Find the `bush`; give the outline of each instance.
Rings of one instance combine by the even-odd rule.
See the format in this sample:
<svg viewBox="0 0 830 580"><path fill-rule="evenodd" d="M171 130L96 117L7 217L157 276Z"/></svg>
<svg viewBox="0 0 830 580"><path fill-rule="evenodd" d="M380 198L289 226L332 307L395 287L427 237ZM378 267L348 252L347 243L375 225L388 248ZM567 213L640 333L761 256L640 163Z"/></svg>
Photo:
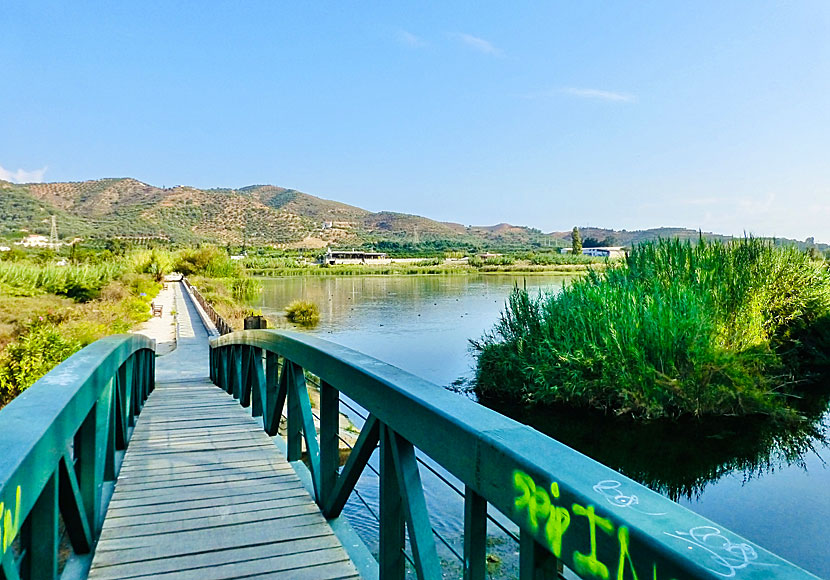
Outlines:
<svg viewBox="0 0 830 580"><path fill-rule="evenodd" d="M30 324L25 334L18 340L9 344L0 356L0 406L4 405L63 360L82 347L79 342L64 338L55 326L47 322L39 320Z"/></svg>
<svg viewBox="0 0 830 580"><path fill-rule="evenodd" d="M794 248L774 248L771 244L751 238L728 245L717 243L692 245L675 241L661 241L636 247L625 263L601 273L592 272L558 294L533 297L517 287L494 329L472 345L477 354L476 389L480 396L543 403L564 403L647 417L689 415L766 413L784 416L792 414L787 397L798 377L826 362L830 341L830 279L826 266Z"/></svg>
<svg viewBox="0 0 830 580"><path fill-rule="evenodd" d="M285 307L286 317L290 322L308 326L316 324L320 318L318 306L311 302L299 300L295 300Z"/></svg>

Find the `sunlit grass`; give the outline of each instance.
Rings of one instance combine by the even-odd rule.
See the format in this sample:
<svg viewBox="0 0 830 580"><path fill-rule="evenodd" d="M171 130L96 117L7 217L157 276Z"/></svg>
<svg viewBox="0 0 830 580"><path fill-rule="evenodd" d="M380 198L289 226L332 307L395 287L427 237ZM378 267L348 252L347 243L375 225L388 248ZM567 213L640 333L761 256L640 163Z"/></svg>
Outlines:
<svg viewBox="0 0 830 580"><path fill-rule="evenodd" d="M778 248L755 238L730 244L663 241L637 246L626 262L572 283L559 294L535 297L520 289L515 291L495 328L474 344L478 359L476 386L481 396L541 403L565 403L648 417L709 414L788 413L788 396L797 380L813 365L826 363L830 346L830 278L825 264L794 248Z"/></svg>

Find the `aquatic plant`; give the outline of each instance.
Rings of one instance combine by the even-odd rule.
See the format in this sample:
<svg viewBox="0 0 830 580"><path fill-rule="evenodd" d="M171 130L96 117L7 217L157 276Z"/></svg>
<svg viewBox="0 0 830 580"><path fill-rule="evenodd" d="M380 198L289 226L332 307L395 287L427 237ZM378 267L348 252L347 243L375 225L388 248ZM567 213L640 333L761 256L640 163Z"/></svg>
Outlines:
<svg viewBox="0 0 830 580"><path fill-rule="evenodd" d="M532 296L516 287L494 329L471 345L477 357L476 390L479 396L532 403L563 403L646 417L722 414L793 414L787 402L798 380L813 368L827 363L830 349L830 278L825 264L794 248L776 248L770 242L749 238L729 244L664 240L635 247L625 262L572 283L557 295Z"/></svg>
<svg viewBox="0 0 830 580"><path fill-rule="evenodd" d="M300 300L295 300L285 307L286 318L293 323L310 326L319 322L320 315L318 306L312 302Z"/></svg>

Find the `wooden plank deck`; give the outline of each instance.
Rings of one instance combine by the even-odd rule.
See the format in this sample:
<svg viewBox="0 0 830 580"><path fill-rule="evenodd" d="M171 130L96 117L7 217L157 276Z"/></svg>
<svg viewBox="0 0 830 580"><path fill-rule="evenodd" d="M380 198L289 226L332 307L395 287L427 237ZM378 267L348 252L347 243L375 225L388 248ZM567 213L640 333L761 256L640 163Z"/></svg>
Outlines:
<svg viewBox="0 0 830 580"><path fill-rule="evenodd" d="M157 384L139 418L122 465L90 571L89 579L165 578L211 580L238 578L310 579L359 578L357 570L290 465L254 419L234 399L205 379Z"/></svg>

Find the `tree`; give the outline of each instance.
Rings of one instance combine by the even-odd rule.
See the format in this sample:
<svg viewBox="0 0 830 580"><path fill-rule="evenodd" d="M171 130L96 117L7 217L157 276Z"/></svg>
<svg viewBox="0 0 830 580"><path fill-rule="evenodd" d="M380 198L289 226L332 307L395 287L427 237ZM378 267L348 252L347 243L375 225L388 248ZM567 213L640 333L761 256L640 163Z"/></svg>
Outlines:
<svg viewBox="0 0 830 580"><path fill-rule="evenodd" d="M582 253L582 243L578 227L574 226L572 233L572 252L574 255L578 255Z"/></svg>

